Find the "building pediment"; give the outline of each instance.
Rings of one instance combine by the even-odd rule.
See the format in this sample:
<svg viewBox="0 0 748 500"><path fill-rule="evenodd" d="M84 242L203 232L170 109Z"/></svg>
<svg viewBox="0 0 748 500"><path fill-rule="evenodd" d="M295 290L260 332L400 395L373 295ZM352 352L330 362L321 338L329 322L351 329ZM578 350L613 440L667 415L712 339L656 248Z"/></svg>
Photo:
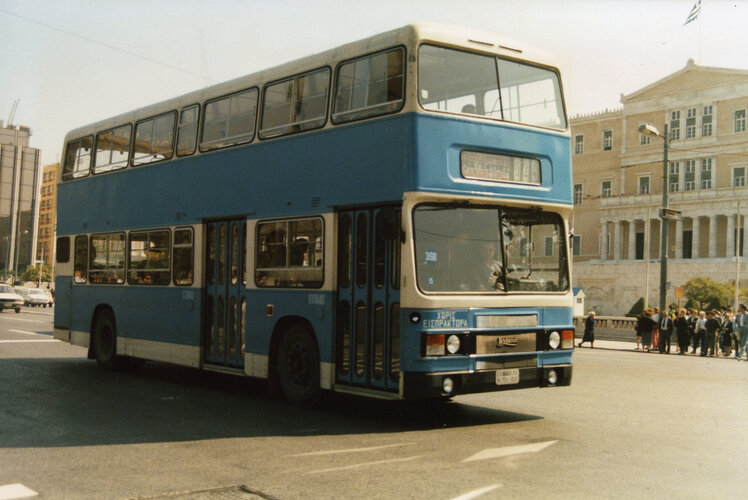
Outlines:
<svg viewBox="0 0 748 500"><path fill-rule="evenodd" d="M667 96L672 96L685 93L702 92L706 89L722 87L730 87L737 84L748 85L748 70L731 69L701 66L695 64L693 60L689 60L684 68L628 95L621 95L621 101L624 105L634 103L638 101L645 101Z"/></svg>

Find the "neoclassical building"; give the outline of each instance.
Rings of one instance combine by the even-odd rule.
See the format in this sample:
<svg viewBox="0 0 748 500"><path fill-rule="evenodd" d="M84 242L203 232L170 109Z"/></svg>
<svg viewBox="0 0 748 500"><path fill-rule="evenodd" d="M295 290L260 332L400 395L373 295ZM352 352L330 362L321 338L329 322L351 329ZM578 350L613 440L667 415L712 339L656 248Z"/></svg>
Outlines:
<svg viewBox="0 0 748 500"><path fill-rule="evenodd" d="M645 297L650 305L659 305L659 272L662 190L668 188L669 208L680 212L679 219L668 219L668 303L678 302L677 289L692 277L710 277L719 282L734 281L738 276L742 288L748 286L748 128L746 123L748 107L748 71L698 66L690 59L684 68L629 95L621 95L622 109L571 118L575 210L573 217L574 286L584 289L587 309L606 315L624 315L640 297ZM669 145L667 186L663 186L664 141L660 138L641 134L638 128L643 124L654 125L662 135L668 125Z"/></svg>

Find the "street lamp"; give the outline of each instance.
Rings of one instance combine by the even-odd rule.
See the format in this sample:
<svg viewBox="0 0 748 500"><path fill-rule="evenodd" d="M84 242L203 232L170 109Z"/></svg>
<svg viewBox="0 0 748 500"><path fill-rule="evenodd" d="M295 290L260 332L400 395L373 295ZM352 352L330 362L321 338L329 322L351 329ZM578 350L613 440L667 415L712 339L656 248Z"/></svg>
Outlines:
<svg viewBox="0 0 748 500"><path fill-rule="evenodd" d="M663 139L664 144L663 163L663 172L662 209L660 210L661 226L660 274L660 288L659 305L662 316L666 313L666 297L668 254L668 219L673 217L668 209L668 152L669 148L668 129L667 123L664 126L664 134L660 134L657 128L649 124L643 124L638 129L640 133L649 136L655 136Z"/></svg>

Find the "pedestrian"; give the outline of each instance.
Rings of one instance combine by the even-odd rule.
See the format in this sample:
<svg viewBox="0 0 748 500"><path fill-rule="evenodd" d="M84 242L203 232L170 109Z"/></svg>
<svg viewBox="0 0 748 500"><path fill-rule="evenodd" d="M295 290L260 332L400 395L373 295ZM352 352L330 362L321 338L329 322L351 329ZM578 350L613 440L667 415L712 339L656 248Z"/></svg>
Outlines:
<svg viewBox="0 0 748 500"><path fill-rule="evenodd" d="M676 332L676 338L678 345L680 355L684 355L688 352L688 348L690 340L690 332L688 320L686 314L687 312L685 308L680 310L678 318L675 320L674 324Z"/></svg>
<svg viewBox="0 0 748 500"><path fill-rule="evenodd" d="M659 322L659 348L658 346L659 353L669 353L671 345L671 336L673 331L674 325L673 321L667 313L662 313L662 318Z"/></svg>
<svg viewBox="0 0 748 500"><path fill-rule="evenodd" d="M699 311L697 320L694 327L693 346L693 354L697 354L697 347L704 351L706 346L704 339L706 334L706 313L703 311Z"/></svg>
<svg viewBox="0 0 748 500"><path fill-rule="evenodd" d="M637 321L637 329L641 336L642 350L650 351L652 340L652 332L656 324L652 319L652 310L647 307Z"/></svg>
<svg viewBox="0 0 748 500"><path fill-rule="evenodd" d="M727 357L731 356L732 339L734 328L735 317L732 309L728 309L723 321L721 330L720 341L720 355Z"/></svg>
<svg viewBox="0 0 748 500"><path fill-rule="evenodd" d="M736 318L735 329L737 332L737 337L739 341L738 345L738 349L736 352L736 359L747 359L746 347L748 343L748 311L746 308L745 304L740 304L738 312L740 312Z"/></svg>
<svg viewBox="0 0 748 500"><path fill-rule="evenodd" d="M583 339L579 342L578 347L582 347L582 344L586 342L590 342L591 348L594 348L594 337L595 317L596 313L594 311L590 311L585 321L585 327Z"/></svg>
<svg viewBox="0 0 748 500"><path fill-rule="evenodd" d="M652 337L651 348L658 348L659 334L659 324L661 319L659 307L654 307L653 312L651 318L654 323L652 330Z"/></svg>
<svg viewBox="0 0 748 500"><path fill-rule="evenodd" d="M720 329L719 312L718 310L712 310L707 313L707 319L705 323L705 327L706 331L705 338L702 343L701 357L708 355L713 357L715 353L715 345L717 333Z"/></svg>

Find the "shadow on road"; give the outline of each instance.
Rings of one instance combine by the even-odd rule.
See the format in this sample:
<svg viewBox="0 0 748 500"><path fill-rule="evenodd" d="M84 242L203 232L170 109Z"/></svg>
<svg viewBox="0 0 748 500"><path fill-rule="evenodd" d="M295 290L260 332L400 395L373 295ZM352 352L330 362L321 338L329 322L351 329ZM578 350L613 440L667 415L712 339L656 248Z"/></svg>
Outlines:
<svg viewBox="0 0 748 500"><path fill-rule="evenodd" d="M387 433L508 423L539 419L543 417L450 402L408 402L375 400L336 394L328 394L318 408L309 410L295 408L267 394L266 384L256 380L157 363L149 363L136 373L113 373L99 369L95 362L79 358L49 359L0 359L0 401L0 448L84 446L183 441L247 437L333 435L383 432Z"/></svg>

